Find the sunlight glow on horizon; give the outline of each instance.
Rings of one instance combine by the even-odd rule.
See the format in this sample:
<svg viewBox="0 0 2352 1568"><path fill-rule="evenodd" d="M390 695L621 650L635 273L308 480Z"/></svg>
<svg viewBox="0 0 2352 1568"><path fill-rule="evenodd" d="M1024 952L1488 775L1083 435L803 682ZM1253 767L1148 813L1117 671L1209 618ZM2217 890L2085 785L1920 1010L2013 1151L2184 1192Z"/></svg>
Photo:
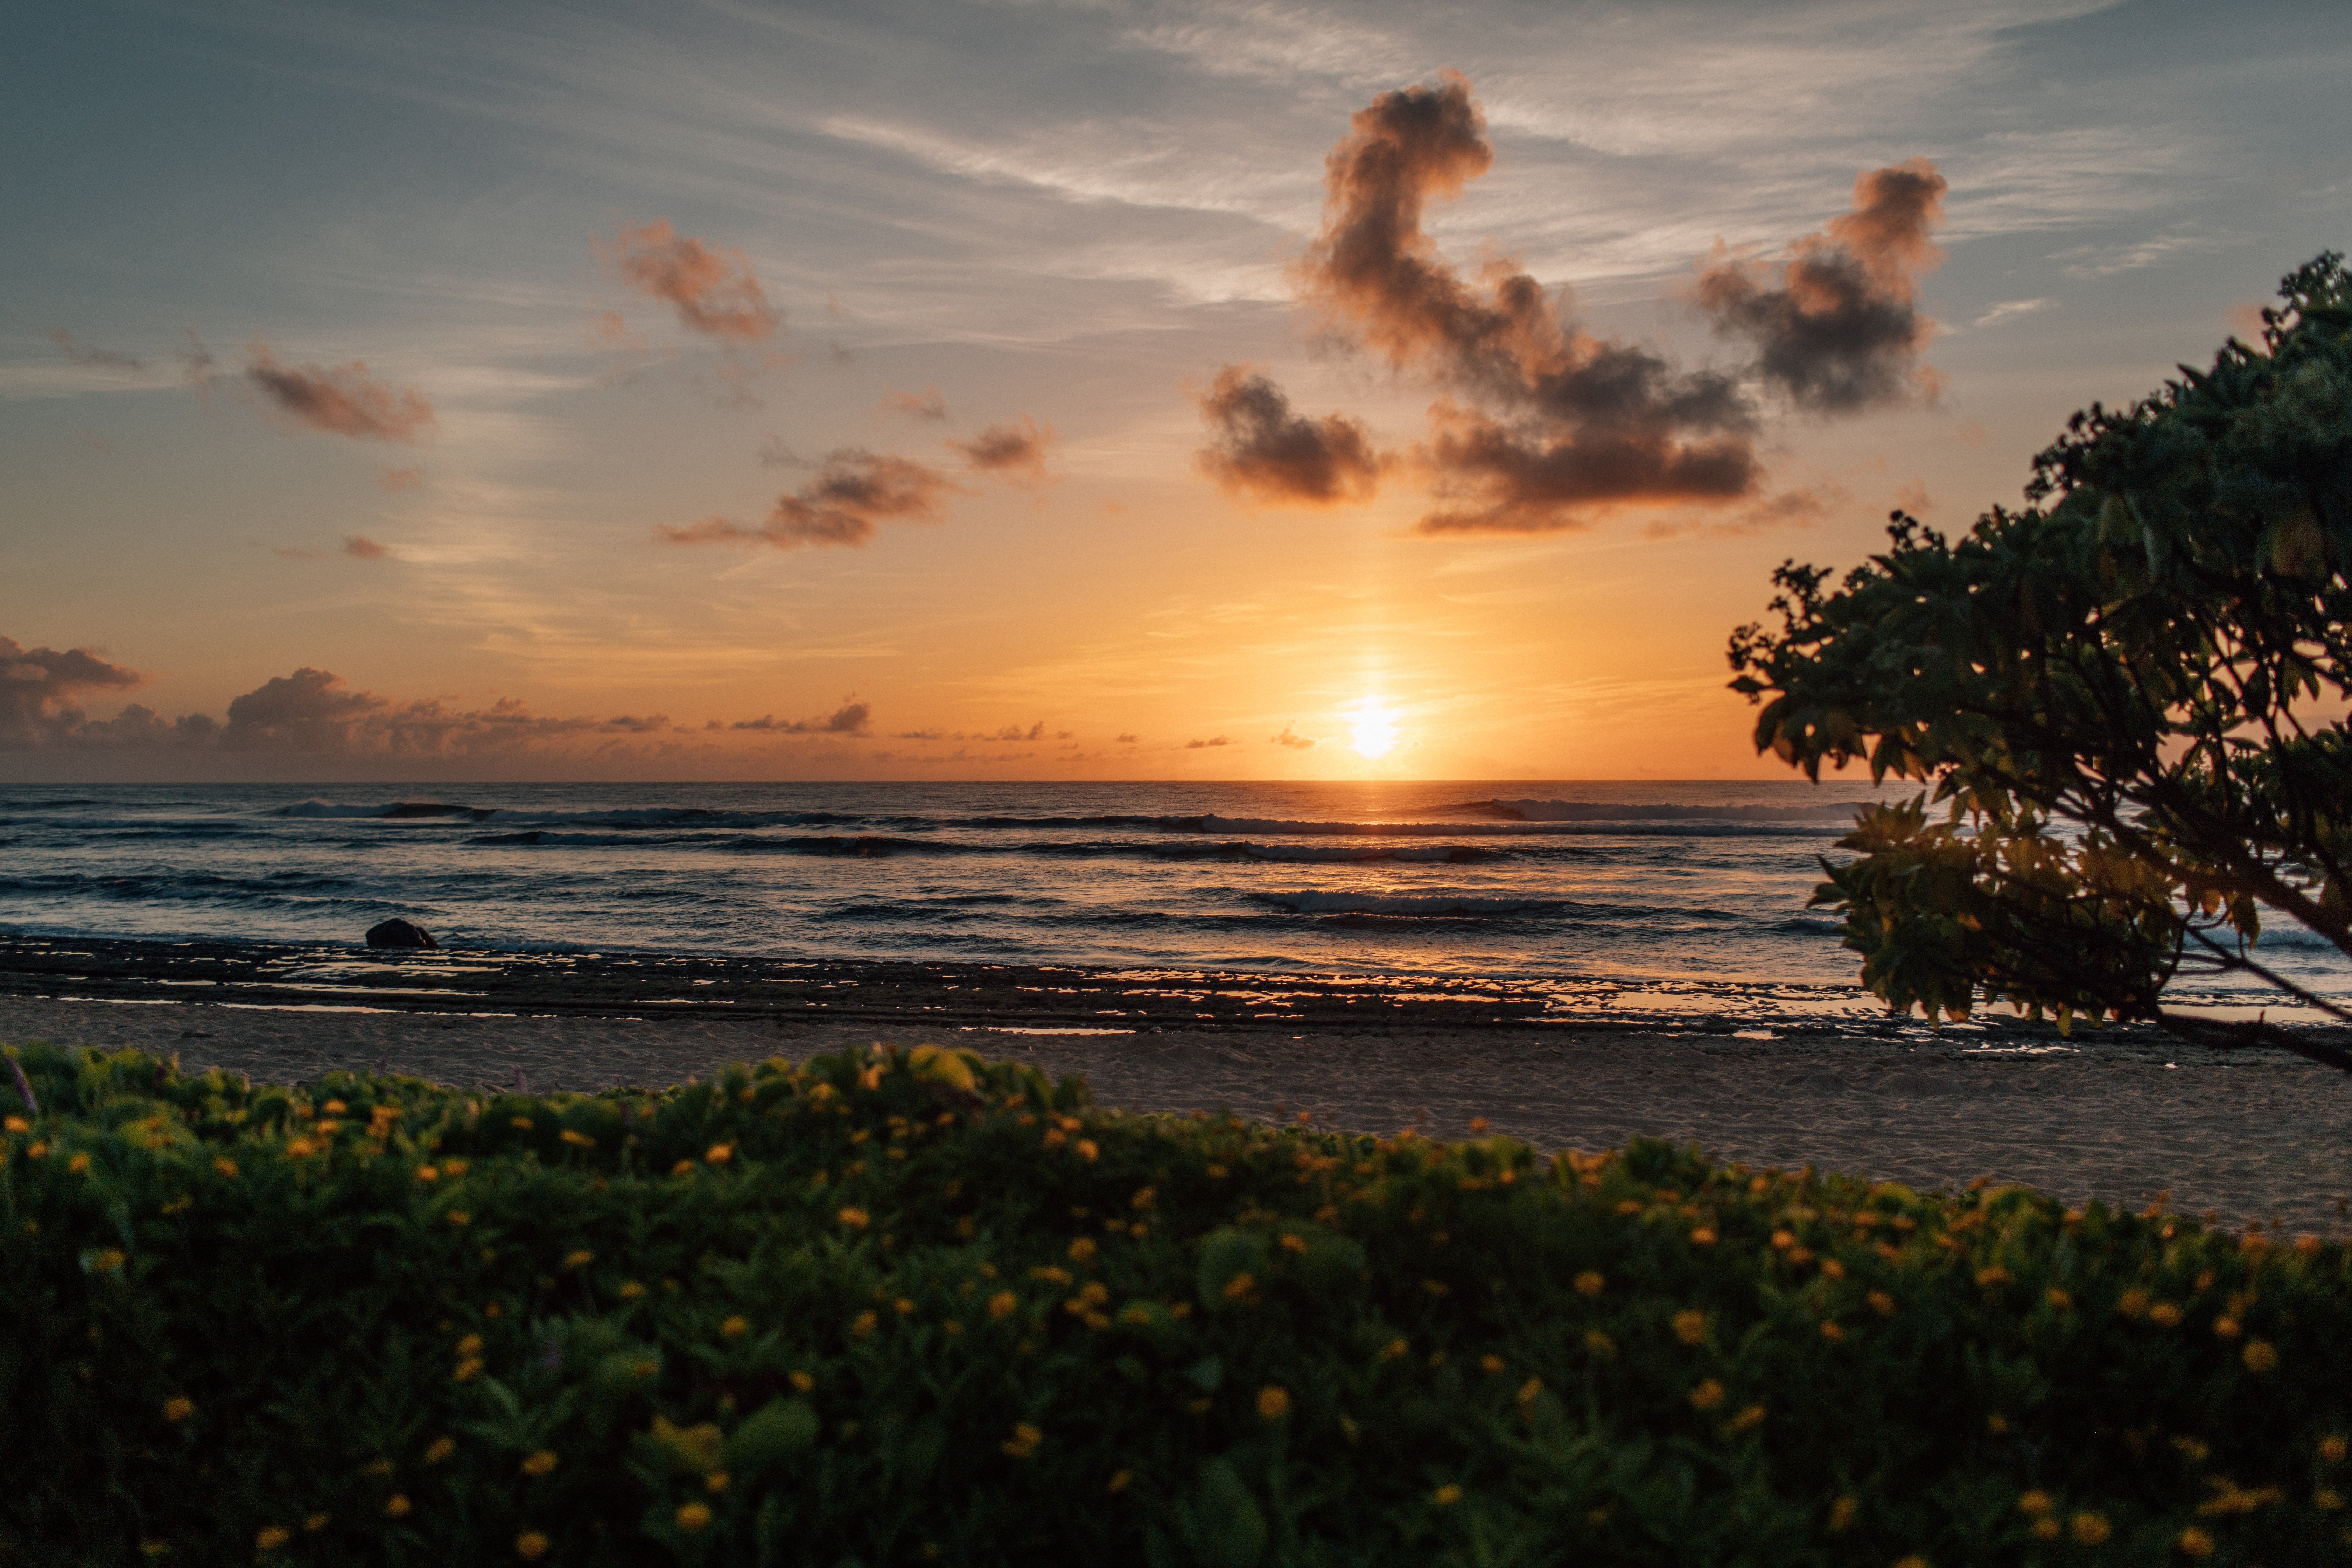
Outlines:
<svg viewBox="0 0 2352 1568"><path fill-rule="evenodd" d="M1392 749L1398 741L1400 732L1395 721L1398 716L1375 698L1367 697L1359 704L1350 721L1351 747L1368 760L1378 760Z"/></svg>

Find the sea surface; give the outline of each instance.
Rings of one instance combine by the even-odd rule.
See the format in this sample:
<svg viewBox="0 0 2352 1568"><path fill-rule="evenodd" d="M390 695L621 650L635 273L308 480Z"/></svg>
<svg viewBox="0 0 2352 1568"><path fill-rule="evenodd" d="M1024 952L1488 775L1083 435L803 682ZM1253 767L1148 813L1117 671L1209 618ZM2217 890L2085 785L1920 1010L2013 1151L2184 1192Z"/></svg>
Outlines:
<svg viewBox="0 0 2352 1568"><path fill-rule="evenodd" d="M33 934L351 942L393 915L424 924L449 946L523 951L737 953L779 958L1079 963L1118 970L1466 976L1540 983L1563 1016L1667 1013L1862 1015L1875 1011L1829 913L1806 904L1858 801L1899 796L1857 782L1396 783L1392 784L982 784L0 786L0 927ZM2264 939L2265 959L2331 995L2352 995L2352 974L2333 949L2292 930ZM2202 982L2175 985L2177 1002L2231 1006L2275 1003L2259 985Z"/></svg>

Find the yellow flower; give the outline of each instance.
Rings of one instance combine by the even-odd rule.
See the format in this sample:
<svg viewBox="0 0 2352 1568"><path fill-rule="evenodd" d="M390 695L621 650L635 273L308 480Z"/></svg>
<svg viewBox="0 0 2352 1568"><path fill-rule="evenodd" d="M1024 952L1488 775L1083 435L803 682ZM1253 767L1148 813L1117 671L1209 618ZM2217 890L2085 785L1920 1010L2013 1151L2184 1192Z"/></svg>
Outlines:
<svg viewBox="0 0 2352 1568"><path fill-rule="evenodd" d="M2062 1288L2052 1287L2045 1293L2046 1300L2053 1308L2062 1311L2070 1310L2074 1306L2071 1293Z"/></svg>
<svg viewBox="0 0 2352 1568"><path fill-rule="evenodd" d="M705 1478L705 1486L708 1492L714 1494L724 1492L730 1486L731 1479L728 1472L721 1470L713 1472Z"/></svg>
<svg viewBox="0 0 2352 1568"><path fill-rule="evenodd" d="M1464 1494L1462 1487L1458 1484L1449 1483L1434 1489L1432 1495L1432 1502L1438 1507L1450 1507L1459 1502Z"/></svg>
<svg viewBox="0 0 2352 1568"><path fill-rule="evenodd" d="M415 1175L417 1182L428 1184L438 1180L440 1175L439 1169L430 1164L417 1166Z"/></svg>
<svg viewBox="0 0 2352 1568"><path fill-rule="evenodd" d="M268 1552L285 1543L290 1538L291 1532L284 1527L271 1525L264 1527L256 1533L256 1550L260 1552Z"/></svg>
<svg viewBox="0 0 2352 1568"><path fill-rule="evenodd" d="M1928 1561L1925 1556L1914 1553L1900 1559L1894 1564L1894 1568L1930 1568Z"/></svg>
<svg viewBox="0 0 2352 1568"><path fill-rule="evenodd" d="M30 1122L26 1118L11 1114L5 1119L5 1131L11 1133L22 1133L30 1131Z"/></svg>
<svg viewBox="0 0 2352 1568"><path fill-rule="evenodd" d="M445 1216L446 1222L453 1226L463 1227L470 1224L471 1215L464 1211L451 1210Z"/></svg>
<svg viewBox="0 0 2352 1568"><path fill-rule="evenodd" d="M484 1342L478 1334L468 1334L460 1340L454 1348L456 1355L461 1359L479 1356L484 1347Z"/></svg>
<svg viewBox="0 0 2352 1568"><path fill-rule="evenodd" d="M537 1531L528 1531L516 1537L515 1549L518 1555L527 1561L535 1561L545 1553L549 1549L551 1542L545 1534Z"/></svg>
<svg viewBox="0 0 2352 1568"><path fill-rule="evenodd" d="M740 1315L731 1315L722 1322L719 1332L723 1338L732 1339L741 1336L748 1331L749 1326L748 1320Z"/></svg>
<svg viewBox="0 0 2352 1568"><path fill-rule="evenodd" d="M593 1137L572 1129L563 1129L560 1134L560 1140L566 1144L585 1148L593 1148L596 1141Z"/></svg>
<svg viewBox="0 0 2352 1568"><path fill-rule="evenodd" d="M1130 1206L1139 1210L1148 1210L1156 1206L1156 1187L1147 1186L1137 1191L1130 1200ZM1126 1475L1130 1472L1119 1472Z"/></svg>
<svg viewBox="0 0 2352 1568"><path fill-rule="evenodd" d="M1380 1362L1384 1363L1402 1358L1409 1352L1408 1342L1402 1338L1397 1338L1386 1344L1379 1353L1376 1359Z"/></svg>
<svg viewBox="0 0 2352 1568"><path fill-rule="evenodd" d="M2012 1282L2014 1277L2004 1268L1995 1265L1979 1269L1975 1276L1976 1283L1980 1287L1990 1287Z"/></svg>
<svg viewBox="0 0 2352 1568"><path fill-rule="evenodd" d="M987 1310L992 1320L1001 1320L1016 1310L1018 1303L1015 1294L1008 1289L998 1291L990 1298L987 1303Z"/></svg>
<svg viewBox="0 0 2352 1568"><path fill-rule="evenodd" d="M1523 1407L1529 1405L1541 1394L1544 1385L1539 1377L1531 1377L1523 1384L1515 1395L1515 1401Z"/></svg>
<svg viewBox="0 0 2352 1568"><path fill-rule="evenodd" d="M2146 1290L2135 1288L2125 1291L2119 1296L2116 1310L2127 1317L2136 1319L2147 1312L2149 1302L2149 1295Z"/></svg>
<svg viewBox="0 0 2352 1568"><path fill-rule="evenodd" d="M2274 1346L2267 1341L2253 1340L2248 1342L2242 1353L2242 1360L2249 1372L2258 1374L2266 1373L2275 1370L2280 1363L2280 1356Z"/></svg>
<svg viewBox="0 0 2352 1568"><path fill-rule="evenodd" d="M395 1494L385 1503L384 1511L388 1517L396 1519L404 1517L413 1510L413 1504L404 1494Z"/></svg>
<svg viewBox="0 0 2352 1568"><path fill-rule="evenodd" d="M1025 1422L1014 1425L1012 1437L1001 1446L1003 1451L1012 1458L1024 1459L1032 1456L1045 1436L1038 1427Z"/></svg>
<svg viewBox="0 0 2352 1568"><path fill-rule="evenodd" d="M1841 1342L1845 1336L1845 1331L1840 1324L1833 1321L1825 1320L1819 1325L1820 1332L1824 1339L1832 1342Z"/></svg>
<svg viewBox="0 0 2352 1568"><path fill-rule="evenodd" d="M2329 1488L2319 1488L2315 1490L2314 1507L2322 1511L2334 1511L2344 1507L2344 1500L2341 1494Z"/></svg>
<svg viewBox="0 0 2352 1568"><path fill-rule="evenodd" d="M1613 1358L1615 1352L1613 1342L1608 1335L1597 1330L1587 1331L1584 1336L1584 1344L1589 1352L1605 1359Z"/></svg>
<svg viewBox="0 0 2352 1568"><path fill-rule="evenodd" d="M640 1282L628 1281L623 1283L617 1289L616 1294L619 1299L625 1300L634 1300L646 1294L647 1288Z"/></svg>
<svg viewBox="0 0 2352 1568"><path fill-rule="evenodd" d="M458 1363L453 1372L453 1381L467 1382L479 1375L485 1363L479 1359L466 1359Z"/></svg>
<svg viewBox="0 0 2352 1568"><path fill-rule="evenodd" d="M2212 1326L2215 1336L2225 1339L2235 1339L2242 1333L2242 1326L2237 1319L2231 1316L2224 1315L2216 1318Z"/></svg>
<svg viewBox="0 0 2352 1568"><path fill-rule="evenodd" d="M689 1532L698 1531L709 1525L712 1518L712 1511L707 1504L697 1501L681 1505L674 1515L677 1527Z"/></svg>
<svg viewBox="0 0 2352 1568"><path fill-rule="evenodd" d="M865 1208L855 1206L844 1206L836 1214L836 1223L852 1229L862 1230L870 1225L870 1215Z"/></svg>
<svg viewBox="0 0 2352 1568"><path fill-rule="evenodd" d="M161 1412L167 1422L177 1423L184 1420L193 1415L194 1408L193 1401L184 1396L173 1396L163 1402Z"/></svg>
<svg viewBox="0 0 2352 1568"><path fill-rule="evenodd" d="M690 1159L680 1159L672 1168L671 1174L675 1176L688 1173L695 1169L695 1163Z"/></svg>
<svg viewBox="0 0 2352 1568"><path fill-rule="evenodd" d="M238 1173L238 1167L233 1160L221 1156L213 1162L214 1168L217 1173L225 1177L236 1177Z"/></svg>
<svg viewBox="0 0 2352 1568"><path fill-rule="evenodd" d="M1874 1289L1867 1293L1866 1300L1872 1309L1883 1316L1892 1316L1896 1309L1896 1302L1890 1294L1883 1290Z"/></svg>
<svg viewBox="0 0 2352 1568"><path fill-rule="evenodd" d="M1256 1398L1256 1408L1261 1417L1269 1421L1281 1419L1288 1413L1292 1398L1286 1389L1277 1385L1267 1385L1260 1390Z"/></svg>
<svg viewBox="0 0 2352 1568"><path fill-rule="evenodd" d="M1727 1431L1733 1433L1745 1432L1762 1423L1767 1417L1767 1407L1759 1404L1752 1404L1745 1407L1726 1425Z"/></svg>
<svg viewBox="0 0 2352 1568"><path fill-rule="evenodd" d="M1067 1249L1067 1256L1074 1260L1083 1262L1095 1257L1098 1250L1097 1245L1092 1238L1082 1237L1072 1241Z"/></svg>
<svg viewBox="0 0 2352 1568"><path fill-rule="evenodd" d="M1490 1374L1499 1373L1505 1370L1507 1364L1503 1358L1496 1354L1488 1353L1479 1357L1479 1364L1482 1370Z"/></svg>
<svg viewBox="0 0 2352 1568"><path fill-rule="evenodd" d="M788 1374L788 1379L797 1392L805 1394L812 1391L814 1385L814 1378L804 1371L796 1369Z"/></svg>
<svg viewBox="0 0 2352 1568"><path fill-rule="evenodd" d="M1255 1288L1255 1283L1253 1276L1245 1271L1234 1274L1223 1288L1222 1296L1228 1300L1238 1300L1249 1294Z"/></svg>
<svg viewBox="0 0 2352 1568"><path fill-rule="evenodd" d="M2017 1504L2018 1510L2030 1517L2038 1518L2051 1512L2055 1506L2054 1500L2046 1492L2037 1489L2032 1489L2021 1494Z"/></svg>
<svg viewBox="0 0 2352 1568"><path fill-rule="evenodd" d="M2095 1546L2107 1542L2113 1532L2112 1523L2102 1514L2092 1511L2081 1511L2073 1515L2070 1522L2072 1537L2079 1543Z"/></svg>
<svg viewBox="0 0 2352 1568"><path fill-rule="evenodd" d="M468 1167L467 1162L461 1159L443 1160L441 1167L444 1173L453 1178L462 1176Z"/></svg>
<svg viewBox="0 0 2352 1568"><path fill-rule="evenodd" d="M1695 1346L1703 1342L1706 1333L1706 1318L1704 1312L1695 1310L1686 1310L1675 1314L1672 1320L1672 1328L1676 1338L1684 1344Z"/></svg>
<svg viewBox="0 0 2352 1568"><path fill-rule="evenodd" d="M1717 1233L1711 1227L1700 1226L1693 1229L1689 1234L1688 1240L1694 1246L1707 1247L1716 1245L1717 1238Z"/></svg>
<svg viewBox="0 0 2352 1568"><path fill-rule="evenodd" d="M1703 1381L1690 1391L1687 1397L1693 1408L1703 1411L1710 1409L1720 1404L1725 1394L1725 1387L1719 1381L1710 1378Z"/></svg>
<svg viewBox="0 0 2352 1568"><path fill-rule="evenodd" d="M1124 1491L1132 1481L1133 1472L1128 1469L1122 1469L1113 1473L1107 1484L1106 1490L1115 1494Z"/></svg>
<svg viewBox="0 0 2352 1568"><path fill-rule="evenodd" d="M1075 1145L1075 1150L1083 1160L1094 1163L1098 1157L1098 1147L1092 1140L1079 1140Z"/></svg>
<svg viewBox="0 0 2352 1568"><path fill-rule="evenodd" d="M2169 1328L2178 1324L2184 1315L2181 1309L2176 1304L2167 1301L2158 1301L2151 1306L2147 1315L2150 1321L2160 1327Z"/></svg>
<svg viewBox="0 0 2352 1568"><path fill-rule="evenodd" d="M573 1269L586 1266L593 1260L595 1255L591 1249L580 1248L569 1252L563 1259L562 1267L567 1269Z"/></svg>
<svg viewBox="0 0 2352 1568"><path fill-rule="evenodd" d="M1859 1510L1859 1500L1849 1495L1838 1498L1832 1506L1828 1518L1828 1529L1832 1532L1840 1532L1851 1527Z"/></svg>
<svg viewBox="0 0 2352 1568"><path fill-rule="evenodd" d="M2214 1540L2209 1532L2199 1527L2191 1526L2182 1531L2177 1540L2177 1545L2183 1553L2193 1558L2202 1558L2211 1555L2215 1549Z"/></svg>
<svg viewBox="0 0 2352 1568"><path fill-rule="evenodd" d="M1590 1269L1580 1272L1573 1280L1574 1288L1580 1293L1588 1297L1596 1297L1602 1293L1606 1288L1604 1276L1598 1271Z"/></svg>
<svg viewBox="0 0 2352 1568"><path fill-rule="evenodd" d="M525 1474L532 1476L543 1476L552 1471L559 1464L559 1456L551 1450L542 1449L532 1453L522 1461L520 1468Z"/></svg>
<svg viewBox="0 0 2352 1568"><path fill-rule="evenodd" d="M712 1164L722 1164L730 1161L735 1148L730 1144L720 1143L712 1145L707 1150L704 1157L706 1162Z"/></svg>
<svg viewBox="0 0 2352 1568"><path fill-rule="evenodd" d="M524 1131L532 1131L536 1124L530 1117L520 1115L510 1117L510 1126Z"/></svg>
<svg viewBox="0 0 2352 1568"><path fill-rule="evenodd" d="M77 1152L68 1159L68 1169L70 1173L79 1173L87 1171L90 1163L89 1155L85 1152Z"/></svg>
<svg viewBox="0 0 2352 1568"><path fill-rule="evenodd" d="M2342 1463L2352 1450L2352 1444L2342 1434L2330 1434L2321 1438L2316 1447L2320 1458L2329 1464Z"/></svg>
<svg viewBox="0 0 2352 1568"><path fill-rule="evenodd" d="M424 1451L423 1461L428 1466L437 1464L446 1460L455 1453L457 1447L454 1439L445 1436L433 1441Z"/></svg>
<svg viewBox="0 0 2352 1568"><path fill-rule="evenodd" d="M314 1533L325 1528L331 1521L331 1515L326 1512L313 1512L303 1521L303 1528L306 1532Z"/></svg>

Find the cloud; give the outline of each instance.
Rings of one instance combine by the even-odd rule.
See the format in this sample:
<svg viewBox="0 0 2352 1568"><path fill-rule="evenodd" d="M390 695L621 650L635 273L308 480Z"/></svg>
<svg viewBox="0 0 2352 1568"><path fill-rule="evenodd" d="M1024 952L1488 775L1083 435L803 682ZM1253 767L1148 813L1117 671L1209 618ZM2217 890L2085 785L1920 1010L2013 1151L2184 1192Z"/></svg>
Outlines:
<svg viewBox="0 0 2352 1568"><path fill-rule="evenodd" d="M1187 742L1185 749L1199 749L1224 747L1232 743L1227 737L1221 735L1204 740L1197 739Z"/></svg>
<svg viewBox="0 0 2352 1568"><path fill-rule="evenodd" d="M208 395L211 377L217 362L215 357L202 342L193 328L183 328L182 343L176 354L184 380L198 390L200 395Z"/></svg>
<svg viewBox="0 0 2352 1568"><path fill-rule="evenodd" d="M710 247L698 238L676 234L666 218L658 218L642 228L621 232L606 251L623 279L641 293L673 305L681 322L693 331L721 339L757 342L772 337L782 323L782 313L771 307L740 249Z"/></svg>
<svg viewBox="0 0 2352 1568"><path fill-rule="evenodd" d="M1016 483L1034 483L1049 478L1045 464L1046 450L1055 437L1053 430L1024 414L1016 423L1001 423L985 427L968 441L948 441L947 446L962 454L972 469Z"/></svg>
<svg viewBox="0 0 2352 1568"><path fill-rule="evenodd" d="M1979 329L2010 320L2038 312L2056 305L2057 300L2050 297L1997 302L1969 324L1973 329Z"/></svg>
<svg viewBox="0 0 2352 1568"><path fill-rule="evenodd" d="M1948 182L1926 158L1864 173L1855 181L1852 210L1791 245L1790 259L1770 269L1743 257L1720 257L1700 275L1696 298L1719 331L1755 342L1760 375L1801 408L1834 414L1902 403L1933 381L1924 378L1916 357L1935 330L1916 306L1919 279L1943 258L1928 234L1939 220Z"/></svg>
<svg viewBox="0 0 2352 1568"><path fill-rule="evenodd" d="M962 489L936 468L904 458L845 447L827 454L816 477L795 492L780 498L764 521L755 525L715 516L688 525L658 525L654 532L662 542L677 544L740 543L787 549L807 546L864 546L880 521L939 522L942 500Z"/></svg>
<svg viewBox="0 0 2352 1568"><path fill-rule="evenodd" d="M131 355L82 343L69 331L61 328L51 331L50 337L74 363L94 368L143 371L143 362Z"/></svg>
<svg viewBox="0 0 2352 1568"><path fill-rule="evenodd" d="M339 752L348 749L350 727L360 719L390 706L384 699L346 689L341 678L321 668L303 667L288 676L276 677L229 702L222 741L229 749Z"/></svg>
<svg viewBox="0 0 2352 1568"><path fill-rule="evenodd" d="M1721 537L1753 536L1782 529L1809 529L1819 525L1835 507L1850 501L1850 492L1836 483L1823 482L1813 486L1789 489L1742 506L1726 515L1717 515L1710 520L1687 515L1656 520L1645 526L1643 534L1652 539L1667 539L1704 531Z"/></svg>
<svg viewBox="0 0 2352 1568"><path fill-rule="evenodd" d="M1282 732L1271 738L1271 742L1285 748L1299 750L1311 749L1318 743L1316 739L1297 735L1292 727L1286 725Z"/></svg>
<svg viewBox="0 0 2352 1568"><path fill-rule="evenodd" d="M944 741L961 742L1033 742L1044 739L1045 732L1043 720L1024 728L1016 723L1004 726L994 731L949 731L929 730L897 732L893 739L932 742ZM1056 733L1055 740L1070 739L1069 731Z"/></svg>
<svg viewBox="0 0 2352 1568"><path fill-rule="evenodd" d="M880 406L886 410L929 421L943 422L949 418L949 413L943 398L936 388L928 388L920 394L904 391L893 391L882 400Z"/></svg>
<svg viewBox="0 0 2352 1568"><path fill-rule="evenodd" d="M1124 745L1133 745L1139 743L1140 737L1137 734L1129 732L1123 732L1114 738L1115 743Z"/></svg>
<svg viewBox="0 0 2352 1568"><path fill-rule="evenodd" d="M1336 413L1317 420L1294 414L1286 396L1274 383L1242 364L1223 367L1198 406L1213 433L1211 444L1195 454L1198 466L1227 492L1278 505L1327 505L1370 499L1375 490L1381 463L1362 424Z"/></svg>
<svg viewBox="0 0 2352 1568"><path fill-rule="evenodd" d="M826 718L782 721L768 714L755 721L735 722L730 727L733 731L767 731L788 734L835 734L858 735L867 732L871 715L870 704L848 700Z"/></svg>
<svg viewBox="0 0 2352 1568"><path fill-rule="evenodd" d="M388 548L363 535L353 535L346 538L341 548L344 554L359 559L373 561L393 558Z"/></svg>
<svg viewBox="0 0 2352 1568"><path fill-rule="evenodd" d="M417 488L424 482L424 470L420 468L386 468L380 476L378 482L380 488L388 492L397 492Z"/></svg>
<svg viewBox="0 0 2352 1568"><path fill-rule="evenodd" d="M86 647L61 651L47 647L26 647L11 638L0 636L0 748L24 748L51 743L68 737L85 722L86 715L75 699L85 692L133 688L144 680L139 672L110 662Z"/></svg>
<svg viewBox="0 0 2352 1568"><path fill-rule="evenodd" d="M412 442L436 423L433 406L415 390L397 390L371 377L362 360L326 369L313 364L289 368L278 363L266 343L257 338L250 345L246 377L278 409L312 429L359 438Z"/></svg>
<svg viewBox="0 0 2352 1568"><path fill-rule="evenodd" d="M1327 159L1327 197L1321 230L1297 270L1303 291L1341 340L1448 386L1454 395L1437 405L1433 437L1414 455L1445 505L1422 520L1423 532L1541 531L1588 526L1596 507L1611 503L1730 500L1750 493L1759 472L1749 441L1755 413L1735 377L1713 371L1685 372L1649 349L1598 338L1583 329L1538 280L1504 261L1490 262L1474 285L1442 256L1422 225L1428 203L1454 195L1493 163L1483 117L1464 78L1446 72L1436 86L1386 91L1351 119L1351 130Z"/></svg>

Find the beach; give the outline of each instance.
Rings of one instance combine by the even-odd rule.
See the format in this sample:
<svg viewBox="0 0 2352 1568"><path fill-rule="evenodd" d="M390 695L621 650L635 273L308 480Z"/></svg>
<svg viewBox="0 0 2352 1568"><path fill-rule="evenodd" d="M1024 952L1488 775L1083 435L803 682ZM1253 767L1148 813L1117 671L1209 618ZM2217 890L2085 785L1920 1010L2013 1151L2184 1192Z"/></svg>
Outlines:
<svg viewBox="0 0 2352 1568"><path fill-rule="evenodd" d="M1468 1137L1474 1119L1545 1151L1617 1148L1636 1136L1662 1137L1760 1168L1818 1167L1929 1190L1981 1180L2026 1184L2068 1201L2169 1206L2229 1223L2340 1234L2352 1188L2352 1079L2281 1050L2213 1050L2136 1028L2063 1039L2050 1027L1992 1018L1933 1033L1918 1023L1685 1018L1550 1022L1507 986L1414 987L1363 977L1140 974L993 965L752 965L742 960L638 954L593 963L542 956L0 939L0 1040L137 1048L269 1081L306 1081L337 1069L384 1069L456 1085L561 1090L673 1084L735 1062L881 1044L948 1043L1087 1079L1098 1103L1134 1112L1224 1111L1357 1131Z"/></svg>

